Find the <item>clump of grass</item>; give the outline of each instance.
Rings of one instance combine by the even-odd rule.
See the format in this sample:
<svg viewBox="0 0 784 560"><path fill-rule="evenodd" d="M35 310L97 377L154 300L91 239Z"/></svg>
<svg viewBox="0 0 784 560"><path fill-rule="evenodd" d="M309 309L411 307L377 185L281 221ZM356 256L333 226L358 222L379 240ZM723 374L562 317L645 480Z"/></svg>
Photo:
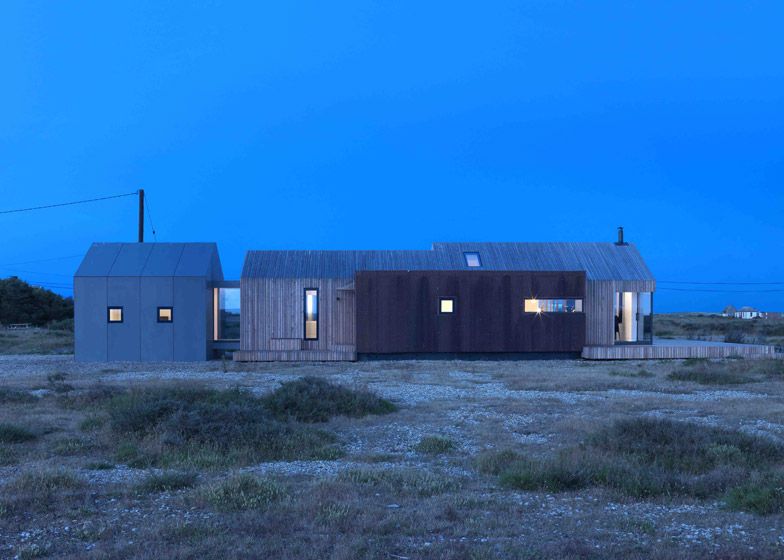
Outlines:
<svg viewBox="0 0 784 560"><path fill-rule="evenodd" d="M784 361L777 359L759 359L755 360L733 359L718 361L712 361L705 359L686 359L682 366L671 373L668 377L673 380L694 382L706 385L727 385L748 383L778 377L784 375Z"/></svg>
<svg viewBox="0 0 784 560"><path fill-rule="evenodd" d="M83 439L77 438L67 438L56 441L52 449L54 454L62 456L71 456L80 454L92 448L93 444Z"/></svg>
<svg viewBox="0 0 784 560"><path fill-rule="evenodd" d="M86 432L90 432L98 430L104 426L107 420L102 416L90 415L80 422L79 427L80 430Z"/></svg>
<svg viewBox="0 0 784 560"><path fill-rule="evenodd" d="M459 481L429 471L415 470L386 470L352 469L341 472L338 476L339 481L368 486L396 494L405 494L423 497L428 497L459 488Z"/></svg>
<svg viewBox="0 0 784 560"><path fill-rule="evenodd" d="M26 391L8 387L0 387L0 404L32 403L38 399L28 391Z"/></svg>
<svg viewBox="0 0 784 560"><path fill-rule="evenodd" d="M668 376L669 379L677 381L684 381L695 382L704 385L729 385L750 383L756 380L753 376L737 372L728 371L718 366L713 367L704 365L695 367L678 369L672 372Z"/></svg>
<svg viewBox="0 0 784 560"><path fill-rule="evenodd" d="M63 501L67 498L76 495L85 488L85 482L69 471L62 469L60 470L37 470L24 472L3 487L1 494L3 498L3 506L8 513L16 511L43 510L61 506Z"/></svg>
<svg viewBox="0 0 784 560"><path fill-rule="evenodd" d="M206 488L200 494L200 498L217 510L226 511L261 510L282 499L286 494L284 489L275 481L265 478L261 478L248 474L240 474Z"/></svg>
<svg viewBox="0 0 784 560"><path fill-rule="evenodd" d="M84 482L71 472L66 470L35 470L24 472L12 481L8 487L13 490L17 490L43 492L51 492L61 490L71 490L80 488L84 486Z"/></svg>
<svg viewBox="0 0 784 560"><path fill-rule="evenodd" d="M751 512L760 515L767 515L784 513L784 478L780 475L746 483L730 490L725 498L725 502L728 508L735 510Z"/></svg>
<svg viewBox="0 0 784 560"><path fill-rule="evenodd" d="M264 399L265 405L276 418L281 419L293 418L301 422L325 422L336 416L345 416L357 418L372 414L387 414L397 410L395 405L367 390L346 388L316 377L305 377L294 381L284 383Z"/></svg>
<svg viewBox="0 0 784 560"><path fill-rule="evenodd" d="M16 464L18 461L17 455L13 449L8 446L4 445L0 445L0 466L7 466Z"/></svg>
<svg viewBox="0 0 784 560"><path fill-rule="evenodd" d="M154 474L148 477L137 486L137 490L144 493L163 492L169 492L189 488L195 485L197 478L197 474L190 472L175 472L171 471L158 474Z"/></svg>
<svg viewBox="0 0 784 560"><path fill-rule="evenodd" d="M61 394L70 392L75 388L66 382L67 376L64 372L54 372L47 375L48 388L55 393Z"/></svg>
<svg viewBox="0 0 784 560"><path fill-rule="evenodd" d="M89 470L111 470L115 468L115 465L109 462L105 461L99 461L95 462L86 463L85 468Z"/></svg>
<svg viewBox="0 0 784 560"><path fill-rule="evenodd" d="M421 439L419 443L415 446L415 450L421 453L430 454L442 454L453 450L456 446L454 441L448 438L437 436L428 436Z"/></svg>
<svg viewBox="0 0 784 560"><path fill-rule="evenodd" d="M22 427L13 424L5 423L0 423L0 443L9 444L15 444L22 443L34 440L37 436L30 431Z"/></svg>
<svg viewBox="0 0 784 560"><path fill-rule="evenodd" d="M287 421L281 421L271 416L262 400L243 390L219 390L179 387L175 386L133 390L110 398L106 404L109 420L109 428L115 436L123 437L127 441L118 449L117 460L133 466L143 467L150 465L198 467L217 467L273 460L334 459L341 455L335 436L325 431Z"/></svg>
<svg viewBox="0 0 784 560"><path fill-rule="evenodd" d="M613 370L608 373L612 376L634 378L648 378L655 377L655 374L649 371L642 367L640 367L636 370Z"/></svg>
<svg viewBox="0 0 784 560"><path fill-rule="evenodd" d="M477 469L480 473L492 475L499 475L515 463L522 460L523 456L512 450L503 450L496 452L485 452L481 454L476 458L475 463Z"/></svg>

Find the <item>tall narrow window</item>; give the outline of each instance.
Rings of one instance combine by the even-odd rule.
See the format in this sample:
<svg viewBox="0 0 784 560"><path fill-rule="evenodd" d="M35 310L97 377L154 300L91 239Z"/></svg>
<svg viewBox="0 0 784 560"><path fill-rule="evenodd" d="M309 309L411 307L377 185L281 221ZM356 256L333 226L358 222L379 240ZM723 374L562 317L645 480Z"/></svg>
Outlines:
<svg viewBox="0 0 784 560"><path fill-rule="evenodd" d="M123 323L123 307L108 307L107 315L107 319L109 323Z"/></svg>
<svg viewBox="0 0 784 560"><path fill-rule="evenodd" d="M465 252L464 255L465 261L467 266L471 268L477 267L481 267L481 261L480 256L478 252Z"/></svg>
<svg viewBox="0 0 784 560"><path fill-rule="evenodd" d="M305 329L304 338L307 340L318 340L318 289L305 289L304 296L304 319Z"/></svg>

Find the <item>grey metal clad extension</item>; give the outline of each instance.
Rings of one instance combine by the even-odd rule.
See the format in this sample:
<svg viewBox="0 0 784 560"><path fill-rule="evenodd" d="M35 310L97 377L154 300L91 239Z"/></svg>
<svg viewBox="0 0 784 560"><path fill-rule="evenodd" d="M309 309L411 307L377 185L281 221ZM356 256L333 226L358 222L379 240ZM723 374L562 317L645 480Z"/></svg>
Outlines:
<svg viewBox="0 0 784 560"><path fill-rule="evenodd" d="M619 246L613 243L434 243L432 250L374 251L248 251L242 273L242 278L352 278L357 270L464 270L468 268L464 258L464 252L479 252L482 264L481 270L504 271L585 271L588 280L635 280L654 281L653 276L634 245Z"/></svg>
<svg viewBox="0 0 784 560"><path fill-rule="evenodd" d="M213 243L95 243L90 247L74 277L75 311L75 352L77 361L133 360L138 361L176 360L180 361L205 360L208 356L212 310L210 282L223 280L217 246ZM107 318L107 306L122 306L123 322L109 324ZM171 323L159 323L157 315L159 307L172 307L174 319Z"/></svg>

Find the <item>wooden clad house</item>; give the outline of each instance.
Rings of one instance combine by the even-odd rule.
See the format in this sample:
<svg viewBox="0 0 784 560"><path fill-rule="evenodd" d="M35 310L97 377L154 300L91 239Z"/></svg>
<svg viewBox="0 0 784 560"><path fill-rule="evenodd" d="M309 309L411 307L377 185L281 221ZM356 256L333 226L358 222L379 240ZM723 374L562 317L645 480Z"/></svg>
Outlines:
<svg viewBox="0 0 784 560"><path fill-rule="evenodd" d="M622 240L622 232L617 243L435 243L429 251L248 251L241 277L240 349L233 356L242 361L293 360L354 360L362 356L568 353L579 354L585 346L609 346L652 343L652 297L656 282L636 248Z"/></svg>

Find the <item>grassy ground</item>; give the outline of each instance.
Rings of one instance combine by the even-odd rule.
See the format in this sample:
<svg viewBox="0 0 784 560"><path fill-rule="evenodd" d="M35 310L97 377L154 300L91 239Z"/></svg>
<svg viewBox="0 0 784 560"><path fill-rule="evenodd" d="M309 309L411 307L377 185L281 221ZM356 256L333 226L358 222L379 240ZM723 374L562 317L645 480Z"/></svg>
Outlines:
<svg viewBox="0 0 784 560"><path fill-rule="evenodd" d="M754 319L748 320L696 313L673 313L671 314L656 314L654 318L654 335L663 338L680 338L710 340L726 342L768 344L780 346L784 345L784 319Z"/></svg>
<svg viewBox="0 0 784 560"><path fill-rule="evenodd" d="M781 558L784 545L784 361L704 360L646 362L529 361L525 362L364 362L349 364L230 364L225 373L221 363L80 365L63 356L0 357L0 558L222 558L271 557L302 558Z"/></svg>
<svg viewBox="0 0 784 560"><path fill-rule="evenodd" d="M26 329L12 330L0 329L0 355L27 354L73 354L73 331L39 328Z"/></svg>

